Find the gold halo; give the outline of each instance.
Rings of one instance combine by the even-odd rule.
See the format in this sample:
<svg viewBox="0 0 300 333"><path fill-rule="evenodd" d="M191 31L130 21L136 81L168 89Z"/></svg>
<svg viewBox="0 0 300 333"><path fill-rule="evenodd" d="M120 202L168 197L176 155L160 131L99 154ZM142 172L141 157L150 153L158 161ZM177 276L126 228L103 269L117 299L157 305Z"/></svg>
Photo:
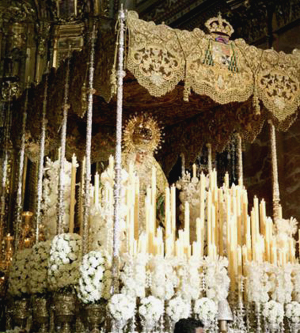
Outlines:
<svg viewBox="0 0 300 333"><path fill-rule="evenodd" d="M160 144L162 136L162 133L156 120L152 117L145 114L136 115L129 119L125 127L123 134L123 145L126 151L129 152L141 151L148 152L154 152L160 148ZM137 126L146 128L151 131L151 140L137 144L134 141L134 133Z"/></svg>

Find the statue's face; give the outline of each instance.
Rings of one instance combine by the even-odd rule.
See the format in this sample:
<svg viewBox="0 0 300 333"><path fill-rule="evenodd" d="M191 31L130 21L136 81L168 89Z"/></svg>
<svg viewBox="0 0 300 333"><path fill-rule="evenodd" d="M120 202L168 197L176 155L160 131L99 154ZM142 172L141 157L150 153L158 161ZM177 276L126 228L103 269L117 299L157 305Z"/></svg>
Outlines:
<svg viewBox="0 0 300 333"><path fill-rule="evenodd" d="M136 157L136 162L141 163L143 163L145 159L145 157L147 153L142 151L138 151L140 152L137 152Z"/></svg>

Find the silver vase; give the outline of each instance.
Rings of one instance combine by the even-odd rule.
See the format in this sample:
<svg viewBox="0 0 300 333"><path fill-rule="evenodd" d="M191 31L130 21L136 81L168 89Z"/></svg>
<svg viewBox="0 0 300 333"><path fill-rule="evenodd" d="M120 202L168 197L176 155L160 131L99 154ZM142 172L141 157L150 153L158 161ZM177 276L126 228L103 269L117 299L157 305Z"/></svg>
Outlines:
<svg viewBox="0 0 300 333"><path fill-rule="evenodd" d="M23 299L15 300L14 302L13 315L14 325L19 327L22 329L24 329L25 328L27 323L27 319L29 316L29 300L26 298L21 298Z"/></svg>
<svg viewBox="0 0 300 333"><path fill-rule="evenodd" d="M90 304L86 306L86 316L88 325L91 333L100 333L100 329L99 328L100 324L104 322L106 313L105 309L105 304Z"/></svg>
<svg viewBox="0 0 300 333"><path fill-rule="evenodd" d="M36 323L38 324L39 328L39 329L38 333L45 333L49 332L48 327L49 319L49 315L47 298L45 297L34 297L32 301L33 318Z"/></svg>
<svg viewBox="0 0 300 333"><path fill-rule="evenodd" d="M56 294L54 297L54 303L55 319L57 326L61 326L60 333L72 333L72 323L75 317L76 302L76 298L74 294L69 293L67 294Z"/></svg>

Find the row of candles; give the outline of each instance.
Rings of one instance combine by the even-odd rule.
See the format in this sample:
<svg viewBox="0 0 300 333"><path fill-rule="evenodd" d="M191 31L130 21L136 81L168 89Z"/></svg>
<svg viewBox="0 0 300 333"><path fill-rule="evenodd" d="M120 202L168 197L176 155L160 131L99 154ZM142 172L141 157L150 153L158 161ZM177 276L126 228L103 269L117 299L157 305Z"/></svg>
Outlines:
<svg viewBox="0 0 300 333"><path fill-rule="evenodd" d="M141 252L155 255L178 256L209 256L213 260L220 256L227 256L229 263L228 269L232 287L235 288L241 277L246 275L245 265L251 261L262 262L267 261L276 265L284 265L288 262L295 263L295 240L290 236L284 246L279 248L275 237L273 219L266 216L266 204L264 200L259 201L257 197L254 197L252 209L248 215L248 192L241 184L229 186L229 174L225 175L223 186L219 188L217 184L217 172L213 169L207 178L202 172L198 179L196 166L193 166L192 181L200 181L200 199L198 205L199 217L194 221L190 219L190 203L184 202L184 224L182 229L176 229L176 189L174 185L165 188L165 205L164 230L158 226L158 220L156 214L156 206L157 192L155 167L152 168L152 174L144 199L140 197L141 193L139 186L139 180L134 171L133 163L129 168L128 182L125 186L125 199L127 208L126 221L127 251L132 255ZM144 229L139 225L144 222L139 220L139 206L143 203L145 211ZM196 225L196 236L190 233L192 223ZM98 201L100 197L96 185L95 192ZM113 204L112 195L109 199L112 206ZM110 167L113 173L113 163L111 162Z"/></svg>
<svg viewBox="0 0 300 333"><path fill-rule="evenodd" d="M176 221L176 189L174 185L165 188L164 198L165 202L164 230L157 226L157 191L156 169L152 166L152 176L144 198L140 188L139 179L135 171L135 167L132 162L129 167L127 181L124 186L124 203L127 208L125 216L126 223L125 232L127 241L127 251L132 255L139 253L147 253L155 255L177 256L181 257L200 256L198 257L209 256L213 260L220 256L227 256L229 261L229 273L233 287L241 276L246 275L245 264L250 261L262 262L267 261L277 265L284 265L288 262L295 263L295 241L291 236L282 248L278 248L274 233L274 227L272 219L266 216L266 208L265 201L254 197L253 207L249 216L248 211L248 192L241 184L229 186L229 174L225 175L223 187L219 188L217 184L217 172L213 169L207 178L202 172L197 179L197 170L194 164L191 181L200 182L200 198L197 208L200 216L194 220L190 220L190 203L184 202L184 227L177 230ZM102 193L99 193L100 187L99 175L95 174L93 193L95 205L104 200L108 206L113 207L113 182L106 184ZM74 154L72 160L69 232L74 232L75 201L77 162ZM110 156L108 170L113 180L114 170L114 159ZM144 221L140 221L140 209L145 209ZM195 225L196 235L190 234L191 224ZM80 210L81 203L79 201L79 216L80 228L82 225ZM80 195L84 194L81 187ZM85 176L82 172L81 179Z"/></svg>

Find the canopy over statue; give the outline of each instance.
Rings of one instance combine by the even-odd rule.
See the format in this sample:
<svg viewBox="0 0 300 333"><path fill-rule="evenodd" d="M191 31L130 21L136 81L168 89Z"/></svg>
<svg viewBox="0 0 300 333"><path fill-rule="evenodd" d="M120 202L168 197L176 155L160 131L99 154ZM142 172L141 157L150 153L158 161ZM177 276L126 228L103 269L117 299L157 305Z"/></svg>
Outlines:
<svg viewBox="0 0 300 333"><path fill-rule="evenodd" d="M124 98L123 109L124 119L129 118L134 113L148 112L164 124L165 140L164 149L158 153L157 157L167 174L179 157L180 152L185 153L187 165L194 160L204 143L211 142L213 150L222 151L230 140L233 133L238 132L244 140L252 142L261 130L266 119L271 119L278 130L287 130L296 119L300 100L300 53L297 49L291 54L262 49L249 45L242 39L234 40L229 39L234 28L220 16L207 20L208 35L199 29L184 31L140 20L136 12L128 12L126 19L128 31L128 47L125 59L126 73L124 80ZM104 19L99 21L99 36L96 47L94 89L95 87L92 157L93 161L105 161L114 150L116 73L114 57L116 37L114 33L114 23ZM67 139L67 156L72 150L82 159L85 143L86 81L88 58L88 48L73 54L70 66L70 88L72 92L69 98L70 104ZM63 102L63 91L62 87L67 67L63 64L49 75L48 132L46 148L53 149L57 146L56 137L62 118L61 106ZM29 92L28 115L33 120L27 127L27 140L29 156L33 161L36 157L39 132L39 114L35 111L41 109L45 79L36 87L31 88ZM18 102L13 124L16 129L20 128L22 111L25 95Z"/></svg>

